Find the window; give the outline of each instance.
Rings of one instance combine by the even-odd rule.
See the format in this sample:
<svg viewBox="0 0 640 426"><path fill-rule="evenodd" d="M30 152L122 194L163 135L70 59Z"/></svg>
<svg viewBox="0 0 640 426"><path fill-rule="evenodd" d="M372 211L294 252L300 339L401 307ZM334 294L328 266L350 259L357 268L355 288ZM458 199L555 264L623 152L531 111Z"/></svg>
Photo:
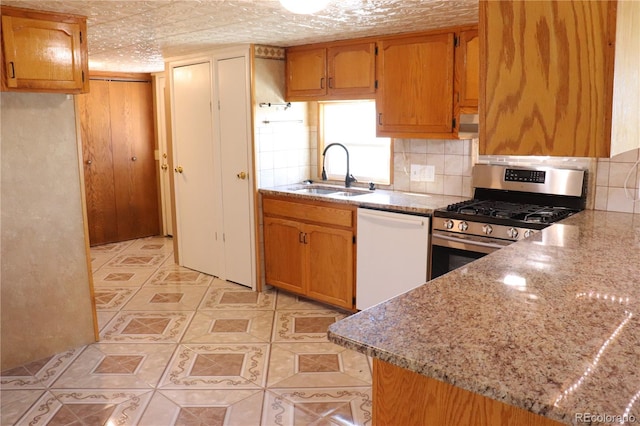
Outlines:
<svg viewBox="0 0 640 426"><path fill-rule="evenodd" d="M375 101L365 101L341 102L319 102L319 168L323 161L322 154L323 150L332 143L340 143L346 146L349 152L349 172L361 182L374 182L380 184L391 184L391 138L376 138L376 116ZM344 180L346 173L346 152L339 147L332 147L326 153L324 163L328 178L332 180Z"/></svg>

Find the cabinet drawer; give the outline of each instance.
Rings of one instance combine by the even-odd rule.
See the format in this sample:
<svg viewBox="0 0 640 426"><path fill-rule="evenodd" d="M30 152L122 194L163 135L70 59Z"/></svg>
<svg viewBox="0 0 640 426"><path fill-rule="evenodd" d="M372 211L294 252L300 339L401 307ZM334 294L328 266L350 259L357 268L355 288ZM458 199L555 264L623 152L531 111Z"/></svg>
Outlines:
<svg viewBox="0 0 640 426"><path fill-rule="evenodd" d="M268 198L263 198L263 208L264 214L269 215L280 216L309 222L313 222L344 227L353 227L354 223L354 218L353 210L312 204L307 204L296 202L292 202Z"/></svg>

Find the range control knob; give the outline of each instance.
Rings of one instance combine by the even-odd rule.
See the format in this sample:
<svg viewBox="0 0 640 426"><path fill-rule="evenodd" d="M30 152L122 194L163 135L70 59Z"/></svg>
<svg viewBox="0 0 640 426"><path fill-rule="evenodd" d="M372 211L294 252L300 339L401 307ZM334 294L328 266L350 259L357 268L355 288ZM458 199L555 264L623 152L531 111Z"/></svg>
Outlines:
<svg viewBox="0 0 640 426"><path fill-rule="evenodd" d="M463 232L467 230L468 228L469 227L467 222L463 221L458 224L458 229Z"/></svg>
<svg viewBox="0 0 640 426"><path fill-rule="evenodd" d="M532 230L529 229L524 232L524 238L528 238L529 237L535 233L535 232L536 231Z"/></svg>
<svg viewBox="0 0 640 426"><path fill-rule="evenodd" d="M482 230L486 235L490 235L493 231L493 229L491 225L485 224L487 225L483 225Z"/></svg>
<svg viewBox="0 0 640 426"><path fill-rule="evenodd" d="M448 229L452 229L454 225L454 222L452 220L448 219L449 220L445 220L444 225L445 228Z"/></svg>
<svg viewBox="0 0 640 426"><path fill-rule="evenodd" d="M518 236L518 230L514 228L509 228L507 231L507 236L508 234L509 238L516 239Z"/></svg>

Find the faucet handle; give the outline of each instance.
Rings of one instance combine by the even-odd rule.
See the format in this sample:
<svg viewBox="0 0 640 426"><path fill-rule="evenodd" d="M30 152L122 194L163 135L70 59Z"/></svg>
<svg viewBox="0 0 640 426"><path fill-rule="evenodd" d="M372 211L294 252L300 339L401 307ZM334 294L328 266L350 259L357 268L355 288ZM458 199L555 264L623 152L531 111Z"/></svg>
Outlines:
<svg viewBox="0 0 640 426"><path fill-rule="evenodd" d="M352 182L357 182L357 180L351 173L348 177L349 181Z"/></svg>

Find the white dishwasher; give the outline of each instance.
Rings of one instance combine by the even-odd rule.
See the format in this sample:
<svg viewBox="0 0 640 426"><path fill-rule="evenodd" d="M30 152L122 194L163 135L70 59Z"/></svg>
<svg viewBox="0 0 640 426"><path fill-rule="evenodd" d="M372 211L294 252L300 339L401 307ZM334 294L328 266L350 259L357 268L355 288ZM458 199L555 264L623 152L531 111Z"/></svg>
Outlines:
<svg viewBox="0 0 640 426"><path fill-rule="evenodd" d="M356 308L363 310L419 286L427 282L429 239L429 217L393 212L359 208L357 213Z"/></svg>

